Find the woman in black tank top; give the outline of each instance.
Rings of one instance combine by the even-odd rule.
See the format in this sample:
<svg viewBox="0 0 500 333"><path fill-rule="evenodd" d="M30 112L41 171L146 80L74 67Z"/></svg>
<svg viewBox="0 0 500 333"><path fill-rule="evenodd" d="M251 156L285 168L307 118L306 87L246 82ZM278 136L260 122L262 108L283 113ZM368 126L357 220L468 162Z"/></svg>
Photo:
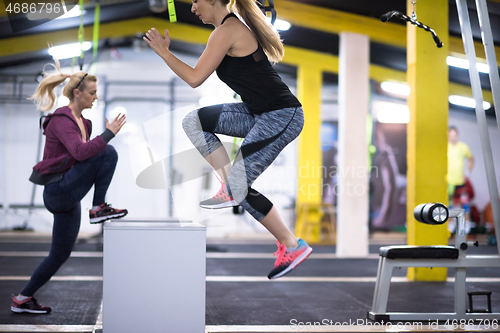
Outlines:
<svg viewBox="0 0 500 333"><path fill-rule="evenodd" d="M233 8L229 8L229 0L193 0L191 11L206 24L213 24L215 28L208 40L206 48L194 68L175 57L169 49L170 39L167 29L163 38L155 28L151 28L144 39L151 47L180 78L194 88L200 86L215 70L221 80L241 96L242 103L230 103L201 108L188 114L183 121L183 127L188 137L221 178L221 188L215 196L200 203L200 207L212 209L241 206L275 236L278 247L276 263L267 278L274 279L287 274L308 256L313 250L302 239L298 239L289 229L280 216L275 206L263 195L251 187L256 178L272 163L285 146L299 136L304 123L304 114L300 103L281 79L270 63L282 60L284 48L277 32L265 21L265 16L254 0L235 0ZM216 133L245 138L232 164ZM244 23L231 11L238 13Z"/></svg>

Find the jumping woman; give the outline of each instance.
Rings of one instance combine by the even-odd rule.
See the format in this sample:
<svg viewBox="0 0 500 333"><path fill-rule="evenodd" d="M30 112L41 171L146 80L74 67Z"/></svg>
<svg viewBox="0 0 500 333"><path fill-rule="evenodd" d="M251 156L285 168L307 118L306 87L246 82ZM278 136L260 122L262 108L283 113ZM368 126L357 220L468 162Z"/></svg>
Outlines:
<svg viewBox="0 0 500 333"><path fill-rule="evenodd" d="M313 250L308 244L294 235L285 224L274 205L263 195L251 187L256 179L276 158L282 150L300 134L304 123L304 115L300 103L281 79L270 63L280 61L284 53L284 47L277 32L266 22L265 17L254 0L203 0L193 0L191 11L205 24L213 24L215 28L208 40L206 48L194 68L181 61L169 50L170 38L166 29L164 39L154 27L148 31L144 39L151 47L180 78L194 88L199 86L215 71L220 79L241 96L243 103L229 103L200 108L188 114L183 121L183 128L190 140L221 178L221 188L215 196L200 203L203 208L222 208L240 205L274 235L278 246L277 257L274 268L268 275L269 280L285 275L306 258ZM232 165L226 152L216 134L221 134L244 139ZM242 21L234 13L240 14Z"/></svg>

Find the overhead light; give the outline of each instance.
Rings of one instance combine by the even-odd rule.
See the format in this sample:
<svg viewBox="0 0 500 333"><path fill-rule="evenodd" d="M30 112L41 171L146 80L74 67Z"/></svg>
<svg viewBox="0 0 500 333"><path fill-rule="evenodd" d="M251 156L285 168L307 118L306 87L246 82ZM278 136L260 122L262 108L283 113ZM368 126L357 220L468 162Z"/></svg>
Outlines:
<svg viewBox="0 0 500 333"><path fill-rule="evenodd" d="M476 104L475 100L472 98L462 96L454 95L450 95L449 98L449 102L452 104L465 107L471 108L475 108ZM483 101L483 106L485 110L489 109L491 106L490 102Z"/></svg>
<svg viewBox="0 0 500 333"><path fill-rule="evenodd" d="M410 118L410 114L409 109L407 105L388 102L380 101L374 101L372 107L375 115L378 122L383 123L408 123Z"/></svg>
<svg viewBox="0 0 500 333"><path fill-rule="evenodd" d="M381 89L389 93L390 93L403 96L408 96L410 93L410 89L408 85L400 83L386 81L381 83Z"/></svg>
<svg viewBox="0 0 500 333"><path fill-rule="evenodd" d="M283 20L277 19L276 18L274 25L275 28L280 31L286 31L290 29L291 25L289 22ZM266 21L269 23L271 23L271 18L267 17L266 16Z"/></svg>
<svg viewBox="0 0 500 333"><path fill-rule="evenodd" d="M154 12L156 13L160 13L166 11L168 7L168 5L167 0L149 0L149 9Z"/></svg>
<svg viewBox="0 0 500 333"><path fill-rule="evenodd" d="M454 67L465 69L469 69L469 63L467 59L459 58L451 56L447 56L446 61L447 65ZM489 68L487 64L478 62L476 63L477 69L478 71L484 73L489 73Z"/></svg>
<svg viewBox="0 0 500 333"><path fill-rule="evenodd" d="M80 47L80 43L74 43L62 45L58 46L50 47L48 52L52 56L58 59L63 59L76 57L80 55L82 51L86 51L90 49L93 44L87 41L82 43L81 49Z"/></svg>
<svg viewBox="0 0 500 333"><path fill-rule="evenodd" d="M81 15L86 13L86 11L85 10L81 11L79 5L75 5L72 9L66 12L65 14L58 17L55 19L62 19L74 17L77 17Z"/></svg>

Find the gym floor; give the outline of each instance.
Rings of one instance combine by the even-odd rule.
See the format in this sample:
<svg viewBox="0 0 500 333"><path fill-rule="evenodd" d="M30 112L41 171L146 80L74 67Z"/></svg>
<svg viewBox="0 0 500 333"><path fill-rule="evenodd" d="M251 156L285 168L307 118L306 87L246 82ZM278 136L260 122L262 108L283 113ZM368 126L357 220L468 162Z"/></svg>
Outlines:
<svg viewBox="0 0 500 333"><path fill-rule="evenodd" d="M268 281L267 276L274 263L273 253L277 248L271 238L233 240L207 239L206 333L227 332L306 332L417 331L422 332L453 331L453 327L439 323L439 327L407 322L402 326L375 325L365 318L371 307L378 263L378 250L381 245L405 244L404 235L374 234L370 241L370 254L367 258L351 259L335 258L335 246L316 245L311 256L288 275L275 281ZM101 238L80 238L71 257L58 272L54 278L37 292L36 296L41 304L52 306L52 313L48 315L13 314L10 310L11 295L20 291L38 264L47 254L50 247L50 236L29 232L1 232L0 240L0 332L102 332L102 284L103 264ZM453 269L448 270L449 280L445 282L407 282L405 269L395 269L387 311L410 312L414 311L437 312L453 312ZM467 291L492 291L492 312L500 312L500 268L474 268L467 271ZM480 247L467 252L475 254L497 254L496 246L488 246L486 239L479 239ZM486 301L479 298L474 304L475 308L486 308ZM500 331L482 325L472 329L484 331ZM156 300L151 294L151 306L160 305L163 300Z"/></svg>

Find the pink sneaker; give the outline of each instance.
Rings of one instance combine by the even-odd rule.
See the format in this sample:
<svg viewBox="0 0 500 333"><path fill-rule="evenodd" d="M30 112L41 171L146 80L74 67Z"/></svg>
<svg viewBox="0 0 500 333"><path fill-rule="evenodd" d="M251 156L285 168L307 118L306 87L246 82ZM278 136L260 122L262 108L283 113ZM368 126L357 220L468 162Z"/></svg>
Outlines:
<svg viewBox="0 0 500 333"><path fill-rule="evenodd" d="M47 314L51 312L51 309L52 308L40 305L34 297L29 297L21 301L17 299L17 296L12 296L11 311L17 313L22 313L43 314Z"/></svg>
<svg viewBox="0 0 500 333"><path fill-rule="evenodd" d="M123 217L127 215L128 211L125 209L118 209L112 208L108 203L103 203L95 210L89 210L90 223L93 224L103 222L110 219L114 219Z"/></svg>
<svg viewBox="0 0 500 333"><path fill-rule="evenodd" d="M239 205L229 194L225 183L221 182L222 188L211 198L200 202L200 206L203 208L212 209L217 209L231 207Z"/></svg>
<svg viewBox="0 0 500 333"><path fill-rule="evenodd" d="M297 248L288 249L286 246L281 244L277 241L276 242L278 249L273 255L277 255L277 260L276 260L274 269L269 273L268 278L271 279L275 279L280 277L288 273L310 255L312 251L312 249L306 242L301 239L298 239L298 244L299 244Z"/></svg>

